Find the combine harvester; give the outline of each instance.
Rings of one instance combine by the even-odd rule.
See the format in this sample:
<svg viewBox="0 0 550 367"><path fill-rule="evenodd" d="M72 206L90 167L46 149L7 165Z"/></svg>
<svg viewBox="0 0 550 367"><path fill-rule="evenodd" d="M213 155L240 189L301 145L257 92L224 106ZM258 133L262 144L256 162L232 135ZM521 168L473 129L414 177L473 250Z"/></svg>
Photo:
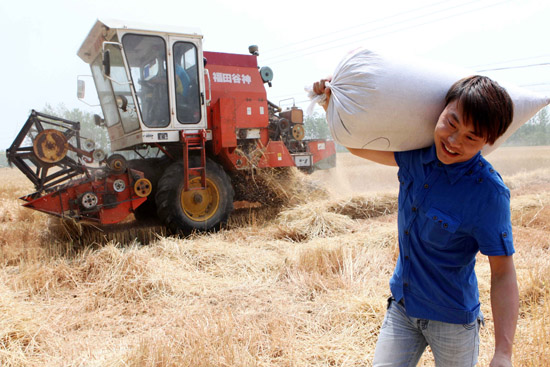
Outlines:
<svg viewBox="0 0 550 367"><path fill-rule="evenodd" d="M194 230L209 230L217 228L226 221L233 209L233 200L245 200L252 188L241 185L253 169L295 167L311 173L315 169L327 169L335 166L335 146L333 141L319 140L304 140L303 110L294 107L285 110L267 100L264 83L271 85L273 74L270 68L257 65L258 47L250 46L248 55L202 51L202 34L195 30L184 28L159 28L117 21L103 21L97 20L77 54L90 66L104 118L95 114L95 122L107 129L113 154L107 155L92 140L80 138L80 123L33 111L7 153L8 161L19 168L35 185L37 191L24 197L26 207L78 222L92 223L100 227L123 222L133 213L138 222L153 220L160 223L172 233L188 233ZM78 79L78 98L84 99L85 82Z"/></svg>

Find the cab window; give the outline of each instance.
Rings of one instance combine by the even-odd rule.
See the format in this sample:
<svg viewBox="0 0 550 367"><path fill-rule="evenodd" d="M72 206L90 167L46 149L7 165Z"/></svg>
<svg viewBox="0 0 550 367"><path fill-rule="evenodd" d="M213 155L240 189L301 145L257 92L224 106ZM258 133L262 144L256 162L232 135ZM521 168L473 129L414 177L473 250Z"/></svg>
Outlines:
<svg viewBox="0 0 550 367"><path fill-rule="evenodd" d="M178 121L183 124L191 124L198 123L201 119L200 99L199 78L197 60L197 52L196 47L193 43L185 42L176 42L173 47L174 63L174 81L176 96L176 113Z"/></svg>
<svg viewBox="0 0 550 367"><path fill-rule="evenodd" d="M143 122L148 127L165 127L169 125L170 121L168 90L168 81L166 69L166 46L163 37L145 35L127 34L122 37L122 42L129 66L132 80L135 90Z"/></svg>

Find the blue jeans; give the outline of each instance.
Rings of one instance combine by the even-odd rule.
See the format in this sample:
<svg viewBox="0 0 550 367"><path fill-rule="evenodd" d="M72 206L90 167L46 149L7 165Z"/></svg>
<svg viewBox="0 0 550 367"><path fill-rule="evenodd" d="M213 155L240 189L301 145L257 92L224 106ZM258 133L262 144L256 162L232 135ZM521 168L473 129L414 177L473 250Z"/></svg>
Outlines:
<svg viewBox="0 0 550 367"><path fill-rule="evenodd" d="M469 324L453 324L430 320L420 319L407 316L404 305L390 298L387 312L382 325L376 346L373 363L373 367L405 367L416 366L426 347L430 345L435 361L436 366L443 367L470 367L476 365L479 351L479 333L480 325L484 322L481 313L476 322Z"/></svg>

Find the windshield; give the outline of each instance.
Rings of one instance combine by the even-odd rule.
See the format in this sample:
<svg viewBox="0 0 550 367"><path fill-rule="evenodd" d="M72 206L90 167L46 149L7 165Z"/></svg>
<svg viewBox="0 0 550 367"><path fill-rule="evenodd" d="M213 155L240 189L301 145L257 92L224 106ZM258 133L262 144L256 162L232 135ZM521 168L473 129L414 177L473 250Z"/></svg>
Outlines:
<svg viewBox="0 0 550 367"><path fill-rule="evenodd" d="M127 76L121 51L119 47L111 44L106 44L104 50L108 50L110 55L110 79L106 78L103 73L102 57L101 53L92 64L91 67L99 99L104 113L106 125L110 127L122 120L123 130L127 133L139 129L139 122L137 116L134 100L132 96L130 82ZM116 36L112 41L117 42Z"/></svg>
<svg viewBox="0 0 550 367"><path fill-rule="evenodd" d="M127 34L122 37L122 41L129 66L131 76L134 86L143 122L147 127L166 127L170 122L169 104L168 95L168 82L166 68L166 48L164 39L157 36Z"/></svg>
<svg viewBox="0 0 550 367"><path fill-rule="evenodd" d="M91 68L97 92L98 96L103 112L106 126L109 127L118 123L120 119L116 106L113 90L110 81L104 77L102 67L102 55L100 54L92 64Z"/></svg>

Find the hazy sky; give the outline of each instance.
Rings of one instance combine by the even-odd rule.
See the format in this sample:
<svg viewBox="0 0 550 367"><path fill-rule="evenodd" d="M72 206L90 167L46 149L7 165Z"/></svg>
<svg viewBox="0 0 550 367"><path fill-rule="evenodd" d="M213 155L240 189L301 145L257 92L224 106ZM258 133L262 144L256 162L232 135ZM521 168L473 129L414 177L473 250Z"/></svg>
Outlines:
<svg viewBox="0 0 550 367"><path fill-rule="evenodd" d="M177 1L111 0L32 0L28 1L4 1L0 3L2 56L0 62L2 77L0 94L1 120L0 149L7 149L26 120L31 109L43 109L46 103L56 106L62 102L69 108L75 107L101 114L99 107L92 109L76 99L76 75L90 74L89 67L75 54L97 18L111 18L151 23L197 27L203 32L204 50L247 54L248 45L257 44L260 49L259 66L271 66L274 72L273 88L268 88L268 98L275 103L291 98L304 109L308 106L304 86L332 73L337 63L346 52L359 46L416 55L477 70L499 68L507 69L485 73L499 80L506 80L550 96L550 65L515 68L510 67L550 63L549 25L550 21L550 0L456 0L444 1L432 0L360 1L354 0L320 1L279 0L274 2L251 0L224 1L220 0ZM87 94L95 93L90 79L87 84Z"/></svg>

